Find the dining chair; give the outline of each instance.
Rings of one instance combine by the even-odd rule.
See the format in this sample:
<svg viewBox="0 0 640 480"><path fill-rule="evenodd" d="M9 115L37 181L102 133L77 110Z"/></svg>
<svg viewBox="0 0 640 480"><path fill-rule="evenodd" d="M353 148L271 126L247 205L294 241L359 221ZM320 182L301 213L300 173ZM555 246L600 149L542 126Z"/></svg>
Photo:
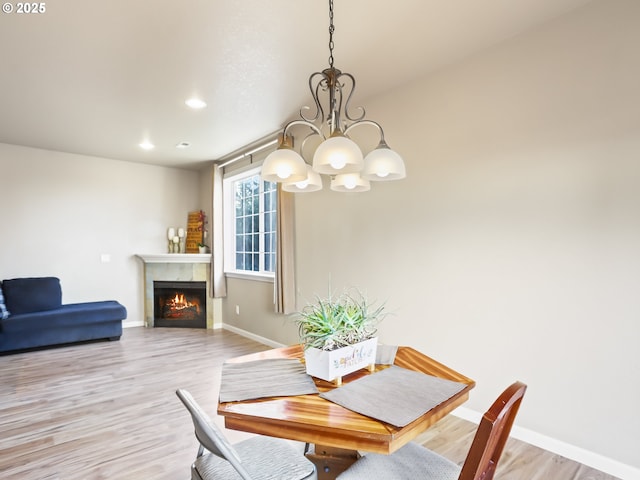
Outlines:
<svg viewBox="0 0 640 480"><path fill-rule="evenodd" d="M520 382L515 382L504 391L482 417L469 451L462 467L432 451L414 442L409 443L391 455L373 454L365 454L337 478L341 480L374 480L378 479L411 480L492 480L496 467L505 445L527 386Z"/></svg>
<svg viewBox="0 0 640 480"><path fill-rule="evenodd" d="M232 445L196 402L188 391L179 388L176 393L191 415L195 429L195 435L199 443L197 457L191 467L191 480L317 480L315 466L303 456L302 450L298 451L286 440L263 436L256 436Z"/></svg>

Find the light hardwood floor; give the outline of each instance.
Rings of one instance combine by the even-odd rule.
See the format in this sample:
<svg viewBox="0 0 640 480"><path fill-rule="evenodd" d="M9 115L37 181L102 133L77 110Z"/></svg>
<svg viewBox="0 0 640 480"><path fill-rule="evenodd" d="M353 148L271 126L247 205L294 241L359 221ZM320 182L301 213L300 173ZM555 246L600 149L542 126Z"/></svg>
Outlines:
<svg viewBox="0 0 640 480"><path fill-rule="evenodd" d="M221 364L225 359L270 348L230 332L192 329L142 328L126 328L120 342L100 342L0 356L0 479L7 480L150 479L185 480L189 478L189 466L195 457L197 445L189 415L175 395L176 388L187 388L221 427L223 420L215 415ZM610 476L516 440L510 440L499 466L496 480L561 480L615 480ZM474 424L449 416L419 437L421 442L457 462L463 461L475 430ZM247 438L248 434L226 431L232 442Z"/></svg>

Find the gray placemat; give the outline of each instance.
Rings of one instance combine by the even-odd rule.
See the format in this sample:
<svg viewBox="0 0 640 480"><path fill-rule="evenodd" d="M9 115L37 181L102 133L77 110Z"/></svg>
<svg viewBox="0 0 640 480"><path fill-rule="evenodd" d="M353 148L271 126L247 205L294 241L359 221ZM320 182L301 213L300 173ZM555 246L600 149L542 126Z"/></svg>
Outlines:
<svg viewBox="0 0 640 480"><path fill-rule="evenodd" d="M359 379L319 395L324 398L356 412L398 427L403 427L462 390L466 385L462 383L455 382L395 366L386 369Z"/></svg>
<svg viewBox="0 0 640 480"><path fill-rule="evenodd" d="M311 376L306 373L304 365L298 359L268 359L249 362L235 363L223 363L222 371L219 402L237 401L267 397L282 396L290 396L319 393Z"/></svg>

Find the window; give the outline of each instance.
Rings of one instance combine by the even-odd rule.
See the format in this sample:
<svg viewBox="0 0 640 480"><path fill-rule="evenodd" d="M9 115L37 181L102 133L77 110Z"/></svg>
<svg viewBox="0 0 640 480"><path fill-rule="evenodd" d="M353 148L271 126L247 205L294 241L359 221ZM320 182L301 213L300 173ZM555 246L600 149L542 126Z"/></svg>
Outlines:
<svg viewBox="0 0 640 480"><path fill-rule="evenodd" d="M225 178L224 185L225 205L224 209L225 223L225 272L231 273L268 276L272 278L275 271L276 249L276 235L277 189L275 183L262 181L258 169L253 169Z"/></svg>

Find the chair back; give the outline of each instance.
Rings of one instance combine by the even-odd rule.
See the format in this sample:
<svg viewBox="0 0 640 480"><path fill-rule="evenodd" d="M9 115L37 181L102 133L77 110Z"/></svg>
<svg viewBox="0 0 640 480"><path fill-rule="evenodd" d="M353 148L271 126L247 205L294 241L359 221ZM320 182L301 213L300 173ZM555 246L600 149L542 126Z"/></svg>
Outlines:
<svg viewBox="0 0 640 480"><path fill-rule="evenodd" d="M233 446L195 401L189 392L183 389L177 389L176 394L185 406L191 415L195 430L195 435L202 447L214 454L228 461L236 470L244 480L251 480L252 478L242 464L239 456ZM203 452L199 451L199 455Z"/></svg>
<svg viewBox="0 0 640 480"><path fill-rule="evenodd" d="M520 382L515 382L502 393L483 416L459 476L459 480L493 480L495 470L509 435L527 386Z"/></svg>

